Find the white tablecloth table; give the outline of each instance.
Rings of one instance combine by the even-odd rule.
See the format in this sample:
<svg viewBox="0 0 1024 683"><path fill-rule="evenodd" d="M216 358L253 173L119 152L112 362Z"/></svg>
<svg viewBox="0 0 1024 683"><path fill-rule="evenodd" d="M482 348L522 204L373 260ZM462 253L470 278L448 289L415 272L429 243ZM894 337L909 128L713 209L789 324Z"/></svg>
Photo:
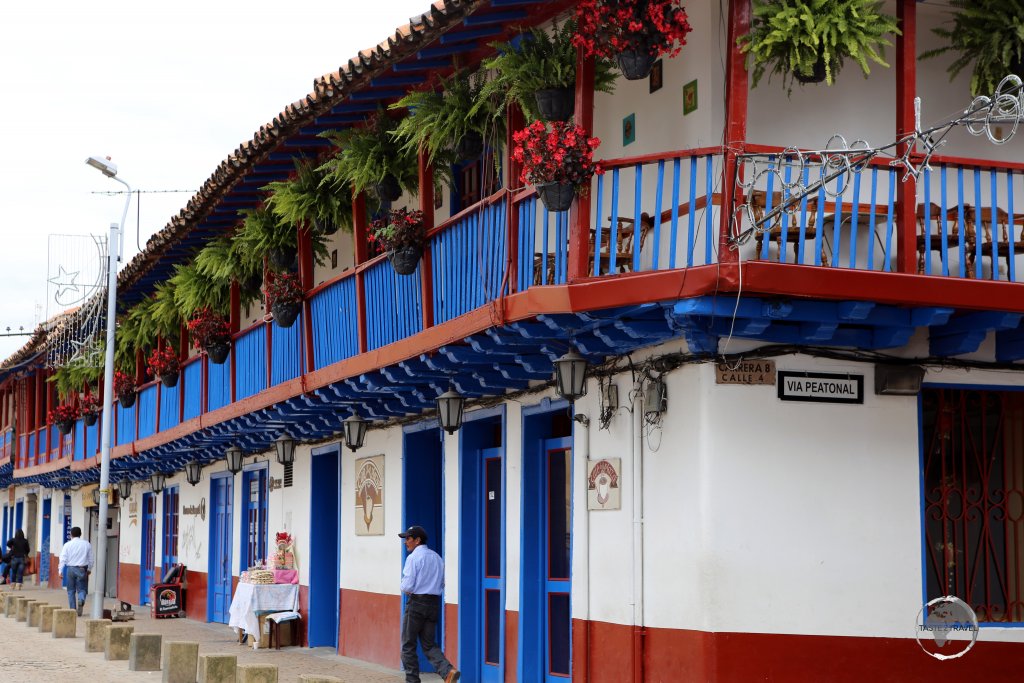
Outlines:
<svg viewBox="0 0 1024 683"><path fill-rule="evenodd" d="M260 584L238 583L229 610L229 626L242 629L246 634L253 636L258 644L260 636L259 629L258 612L296 611L298 606L298 584Z"/></svg>

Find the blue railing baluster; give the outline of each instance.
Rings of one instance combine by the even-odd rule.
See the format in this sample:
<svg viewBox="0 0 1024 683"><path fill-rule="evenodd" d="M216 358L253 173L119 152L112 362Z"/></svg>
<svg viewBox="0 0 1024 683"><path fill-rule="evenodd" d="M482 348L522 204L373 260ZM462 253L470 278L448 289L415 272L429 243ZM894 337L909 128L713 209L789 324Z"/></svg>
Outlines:
<svg viewBox="0 0 1024 683"><path fill-rule="evenodd" d="M669 258L669 268L673 270L676 266L676 254L678 234L679 202L679 198L681 174L681 159L677 156L673 161L672 201L671 214L670 243Z"/></svg>
<svg viewBox="0 0 1024 683"><path fill-rule="evenodd" d="M809 198L806 194L802 197L800 204L800 213L798 234L797 253L796 259L797 263L802 265L804 263L806 238L807 209ZM809 169L805 165L801 178L802 183L805 188L809 184Z"/></svg>
<svg viewBox="0 0 1024 683"><path fill-rule="evenodd" d="M943 276L950 276L949 258L948 231L948 209L947 168L945 164L940 165L940 181L941 185L940 204L940 214L939 219L940 223L941 243L941 248L943 267Z"/></svg>
<svg viewBox="0 0 1024 683"><path fill-rule="evenodd" d="M1010 282L1016 282L1015 273L1015 240L1014 229L1015 227L1013 181L1013 170L1008 170L1007 175L1008 219L1008 278Z"/></svg>
<svg viewBox="0 0 1024 683"><path fill-rule="evenodd" d="M788 245L788 240L789 220L791 213L788 208L782 213L779 240L779 263L786 263L786 253ZM792 181L792 167L790 163L791 158L787 157L783 159L784 167L784 185L781 199L783 207L790 196L789 186Z"/></svg>
<svg viewBox="0 0 1024 683"><path fill-rule="evenodd" d="M661 218L664 192L663 189L665 165L665 160L659 160L657 170L657 185L655 201L655 207L652 219L653 225L652 270L659 270L659 254L661 246L660 238L661 230ZM640 250L639 244L634 247L638 254Z"/></svg>
<svg viewBox="0 0 1024 683"><path fill-rule="evenodd" d="M845 172L837 177L836 192L833 220L833 252L830 265L835 268L840 257L841 249L841 219L843 203L843 194L845 186Z"/></svg>
<svg viewBox="0 0 1024 683"><path fill-rule="evenodd" d="M857 265L857 251L858 229L861 181L861 172L853 172L853 198L851 204L849 255L848 259L849 263L849 268L856 269Z"/></svg>
<svg viewBox="0 0 1024 683"><path fill-rule="evenodd" d="M871 167L871 182L869 212L870 210L868 237L868 246L867 269L874 270L874 259L876 235L877 183L878 170L877 167Z"/></svg>
<svg viewBox="0 0 1024 683"><path fill-rule="evenodd" d="M691 157L690 172L689 195L687 202L689 207L688 226L687 255L687 267L693 266L695 246L697 237L695 221L696 219L696 209L694 205L696 200L697 162L697 157Z"/></svg>
<svg viewBox="0 0 1024 683"><path fill-rule="evenodd" d="M603 228L603 206L604 184L604 175L597 176L596 205L596 212L594 233L591 238L592 244L593 264L592 273L595 277L600 275L600 256Z"/></svg>
<svg viewBox="0 0 1024 683"><path fill-rule="evenodd" d="M713 211L713 182L714 178L713 167L713 158L711 154L706 156L705 173L706 173L705 186L705 215L708 220L704 220L705 226L705 264L711 264L713 261L713 231L712 227Z"/></svg>
<svg viewBox="0 0 1024 683"><path fill-rule="evenodd" d="M774 200L774 188L775 172L768 172L766 185L764 214L767 215L772 211ZM771 230L770 223L762 224L761 260L768 260L771 237ZM769 156L767 166L770 171L775 168L775 156Z"/></svg>
<svg viewBox="0 0 1024 683"><path fill-rule="evenodd" d="M926 167L924 170L924 197L922 235L923 243L921 259L923 257L923 269L925 274L931 275L931 225L930 221L931 205L931 169Z"/></svg>
<svg viewBox="0 0 1024 683"><path fill-rule="evenodd" d="M635 164L634 196L633 248L632 272L640 272L640 239L643 190L642 184L643 166L640 164Z"/></svg>
<svg viewBox="0 0 1024 683"><path fill-rule="evenodd" d="M612 174L612 194L610 218L609 249L609 263L607 274L611 274L615 272L616 262L616 250L618 230L619 180L620 172L620 168L614 168Z"/></svg>
<svg viewBox="0 0 1024 683"><path fill-rule="evenodd" d="M981 182L981 171L976 166L973 170L974 186L975 226L975 233L974 237L975 247L975 279L982 279L982 270L983 262L982 253L983 231L983 216Z"/></svg>
<svg viewBox="0 0 1024 683"><path fill-rule="evenodd" d="M964 206L965 199L964 184L964 169L961 167L957 167L957 194L958 203L957 214L959 239L958 254L960 259L959 270L959 276L962 278L966 277L966 238Z"/></svg>
<svg viewBox="0 0 1024 683"><path fill-rule="evenodd" d="M819 187L816 217L815 234L814 265L817 266L822 266L822 247L824 227L824 215L826 199L826 195L824 187L824 182Z"/></svg>
<svg viewBox="0 0 1024 683"><path fill-rule="evenodd" d="M989 223L991 235L992 275L993 280L999 280L998 270L999 248L999 234L997 190L997 177L995 169L990 169L990 206Z"/></svg>

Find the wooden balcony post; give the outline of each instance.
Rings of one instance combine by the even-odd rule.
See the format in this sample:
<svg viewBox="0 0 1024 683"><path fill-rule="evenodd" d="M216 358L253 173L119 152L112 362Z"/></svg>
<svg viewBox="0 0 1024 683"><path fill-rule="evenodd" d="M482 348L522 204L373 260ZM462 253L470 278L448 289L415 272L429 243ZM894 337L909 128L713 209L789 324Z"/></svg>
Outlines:
<svg viewBox="0 0 1024 683"><path fill-rule="evenodd" d="M368 228L369 224L366 203L365 193L356 193L353 200L353 232L355 265L358 266L368 260ZM358 353L364 353L367 349L367 315L365 297L365 277L363 271L357 271L356 276L357 338Z"/></svg>
<svg viewBox="0 0 1024 683"><path fill-rule="evenodd" d="M899 0L897 14L902 34L896 37L896 103L897 107L896 120L897 140L915 131L914 101L916 94L916 12L917 0ZM917 272L916 204L916 179L910 175L905 182L901 182L901 176L897 175L897 192L895 209L897 230L897 272L912 274ZM900 157L907 152L908 145L902 143L897 146L896 156ZM896 173L903 174L899 168Z"/></svg>
<svg viewBox="0 0 1024 683"><path fill-rule="evenodd" d="M240 329L240 285L236 280L231 283L229 305L229 328L232 336L238 333ZM229 372L230 382L230 396L232 403L235 399L236 359L237 354L233 342L229 358L230 364ZM208 391L208 376L205 383Z"/></svg>
<svg viewBox="0 0 1024 683"><path fill-rule="evenodd" d="M589 245L589 232L591 224L591 198L589 194L585 197L577 197L573 203L570 212L567 279L571 282L587 276L588 272ZM593 134L594 83L595 61L593 57L584 57L583 48L577 48L577 76L575 88L575 120L586 132L588 136Z"/></svg>
<svg viewBox="0 0 1024 683"><path fill-rule="evenodd" d="M300 281L303 291L302 313L303 355L302 374L309 373L314 369L313 346L313 333L310 302L305 295L312 289L314 280L314 263L311 231L312 225L298 229L298 252Z"/></svg>
<svg viewBox="0 0 1024 683"><path fill-rule="evenodd" d="M179 334L179 362L182 367L179 380L178 424L182 423L184 416L184 409L186 397L186 384L185 379L184 364L188 359L189 340L187 327L184 322L180 325Z"/></svg>
<svg viewBox="0 0 1024 683"><path fill-rule="evenodd" d="M739 171L737 157L745 145L748 105L748 76L744 56L737 43L737 38L749 32L751 20L751 0L730 0L728 35L727 39L728 53L726 68L726 104L725 145L722 183L722 202L718 245L719 262L738 262L738 252L729 248L728 241L733 213L734 194L736 177Z"/></svg>
<svg viewBox="0 0 1024 683"><path fill-rule="evenodd" d="M420 208L423 215L424 231L428 233L434 228L434 191L433 170L429 163L426 150L421 146L418 156L418 169ZM433 283L432 260L429 242L424 245L424 250L420 265L421 281L422 328L426 329L433 326L434 317L433 304Z"/></svg>
<svg viewBox="0 0 1024 683"><path fill-rule="evenodd" d="M508 279L506 291L510 293L518 291L519 240L519 216L518 207L513 203L512 198L515 188L519 187L522 164L513 159L512 152L514 147L513 134L525 126L524 117L521 109L517 104L513 103L507 107L507 124L505 145L507 152L508 183L506 187L510 190L506 195L506 217L508 248L508 261L507 265Z"/></svg>

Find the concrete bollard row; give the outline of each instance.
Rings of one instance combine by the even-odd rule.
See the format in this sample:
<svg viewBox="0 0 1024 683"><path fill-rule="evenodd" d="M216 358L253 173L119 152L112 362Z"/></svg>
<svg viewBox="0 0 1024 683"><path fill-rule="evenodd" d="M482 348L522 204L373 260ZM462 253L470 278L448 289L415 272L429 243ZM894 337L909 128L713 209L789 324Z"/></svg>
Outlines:
<svg viewBox="0 0 1024 683"><path fill-rule="evenodd" d="M42 601L36 601L28 605L27 626L33 628L38 628L41 609L46 603Z"/></svg>
<svg viewBox="0 0 1024 683"><path fill-rule="evenodd" d="M163 671L162 683L196 683L198 662L198 642L182 641L172 641L163 644L161 662L161 667Z"/></svg>
<svg viewBox="0 0 1024 683"><path fill-rule="evenodd" d="M130 635L129 652L129 671L158 671L161 667L162 636L158 634L134 634Z"/></svg>
<svg viewBox="0 0 1024 683"><path fill-rule="evenodd" d="M237 669L237 656L228 654L209 654L198 656L198 683L236 683Z"/></svg>
<svg viewBox="0 0 1024 683"><path fill-rule="evenodd" d="M129 659L129 652L130 638L134 631L134 626L130 625L116 624L118 625L108 625L104 630L104 655L106 660L111 661L124 661Z"/></svg>
<svg viewBox="0 0 1024 683"><path fill-rule="evenodd" d="M16 600L21 596L17 596L11 593L6 593L4 596L4 604L3 608L5 617L14 617L16 613Z"/></svg>
<svg viewBox="0 0 1024 683"><path fill-rule="evenodd" d="M47 604L42 606L40 610L40 614L39 631L48 633L52 632L53 624L53 613L58 607L54 605Z"/></svg>
<svg viewBox="0 0 1024 683"><path fill-rule="evenodd" d="M112 622L106 619L85 619L85 641L84 646L86 652L104 652L105 648L105 630Z"/></svg>
<svg viewBox="0 0 1024 683"><path fill-rule="evenodd" d="M15 617L17 622L25 622L27 618L27 610L29 603L35 601L28 598L22 597L18 597L16 600L16 612Z"/></svg>
<svg viewBox="0 0 1024 683"><path fill-rule="evenodd" d="M277 665L260 664L242 664L237 666L237 683L278 683L278 669Z"/></svg>

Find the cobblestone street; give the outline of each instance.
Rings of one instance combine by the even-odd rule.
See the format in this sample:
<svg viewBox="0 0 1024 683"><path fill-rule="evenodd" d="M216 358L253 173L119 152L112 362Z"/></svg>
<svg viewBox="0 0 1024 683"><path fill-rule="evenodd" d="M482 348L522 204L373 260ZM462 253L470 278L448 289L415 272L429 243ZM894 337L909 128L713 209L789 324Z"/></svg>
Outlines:
<svg viewBox="0 0 1024 683"><path fill-rule="evenodd" d="M107 661L102 653L87 653L84 648L85 621L92 603L91 595L85 617L78 620L77 637L73 639L57 639L11 617L0 616L0 668L2 679L24 683L57 683L87 681L98 683L133 683L162 680L162 672L129 672L127 661ZM148 608L136 606L136 618L126 623L135 626L135 633L159 633L165 641L198 641L200 654L236 654L240 663L278 664L280 683L296 683L301 673L318 673L337 677L348 683L395 683L405 680L401 672L341 657L329 648L286 647L280 650L256 650L239 644L233 630L222 624L209 624L187 619L150 619ZM43 600L63 608L68 605L65 591L38 588L27 585L18 594L34 600ZM441 680L431 673L422 677L425 683ZM395 633L395 648L399 648L399 634ZM107 608L115 606L114 600L107 600ZM0 599L9 590L0 591Z"/></svg>

